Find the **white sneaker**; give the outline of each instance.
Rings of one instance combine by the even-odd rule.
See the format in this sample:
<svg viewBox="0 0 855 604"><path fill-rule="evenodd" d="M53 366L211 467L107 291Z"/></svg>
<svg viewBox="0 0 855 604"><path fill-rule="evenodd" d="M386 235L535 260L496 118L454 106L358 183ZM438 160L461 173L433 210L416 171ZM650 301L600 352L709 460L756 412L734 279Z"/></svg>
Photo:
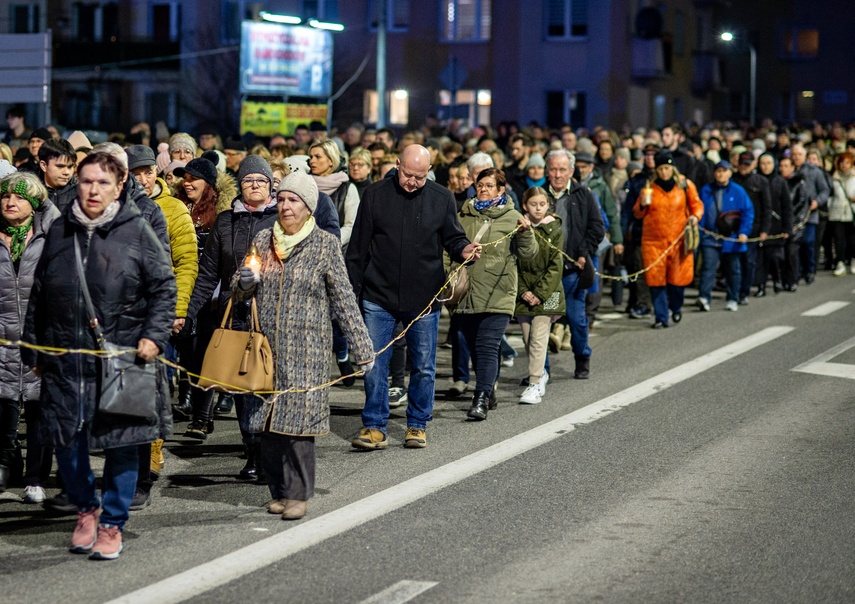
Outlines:
<svg viewBox="0 0 855 604"><path fill-rule="evenodd" d="M530 384L523 393L519 400L519 404L537 404L541 402L542 398L539 384Z"/></svg>
<svg viewBox="0 0 855 604"><path fill-rule="evenodd" d="M833 272L833 276L844 276L847 271L845 263L839 260Z"/></svg>
<svg viewBox="0 0 855 604"><path fill-rule="evenodd" d="M23 498L22 496L23 503L32 504L39 504L43 503L46 497L45 494L45 490L40 486L27 486L24 491Z"/></svg>
<svg viewBox="0 0 855 604"><path fill-rule="evenodd" d="M546 385L549 381L550 377L548 372L544 371L538 383L539 388L541 396L545 394Z"/></svg>
<svg viewBox="0 0 855 604"><path fill-rule="evenodd" d="M709 312L710 311L710 307L709 300L705 299L706 298L699 297L697 301L697 304L701 311L705 312Z"/></svg>
<svg viewBox="0 0 855 604"><path fill-rule="evenodd" d="M514 357L503 357L501 361L501 365L504 367L509 367L509 368L514 366Z"/></svg>
<svg viewBox="0 0 855 604"><path fill-rule="evenodd" d="M730 300L726 302L725 306L725 310L734 312L738 311L738 305L737 301L733 300Z"/></svg>

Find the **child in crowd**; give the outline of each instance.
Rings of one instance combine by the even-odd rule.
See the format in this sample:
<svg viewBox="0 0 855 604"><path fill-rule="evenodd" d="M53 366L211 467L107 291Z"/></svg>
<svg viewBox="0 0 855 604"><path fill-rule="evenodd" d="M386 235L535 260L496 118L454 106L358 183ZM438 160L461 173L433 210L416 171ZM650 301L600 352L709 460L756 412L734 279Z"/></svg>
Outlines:
<svg viewBox="0 0 855 604"><path fill-rule="evenodd" d="M565 299L562 285L563 259L559 250L563 249L564 230L559 216L549 212L549 202L546 191L540 187L531 187L523 194L522 209L530 220L539 244L539 252L532 260L518 260L518 297L515 313L522 330L522 335L529 362L528 384L519 401L522 404L536 404L541 402L549 377L545 364L551 324L565 313Z"/></svg>

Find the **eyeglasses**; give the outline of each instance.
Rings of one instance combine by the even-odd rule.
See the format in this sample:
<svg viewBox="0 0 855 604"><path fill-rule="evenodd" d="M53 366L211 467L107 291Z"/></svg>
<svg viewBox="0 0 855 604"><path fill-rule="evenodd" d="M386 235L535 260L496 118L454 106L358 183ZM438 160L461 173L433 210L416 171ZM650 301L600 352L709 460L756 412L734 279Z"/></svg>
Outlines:
<svg viewBox="0 0 855 604"><path fill-rule="evenodd" d="M363 162L350 162L350 164L349 164L351 168L367 168L368 166L369 165Z"/></svg>
<svg viewBox="0 0 855 604"><path fill-rule="evenodd" d="M262 187L270 182L264 178L246 178L241 181L241 185L250 187L254 186Z"/></svg>
<svg viewBox="0 0 855 604"><path fill-rule="evenodd" d="M480 183L475 184L475 189L480 190L491 189L498 188L496 184L483 182L478 182Z"/></svg>

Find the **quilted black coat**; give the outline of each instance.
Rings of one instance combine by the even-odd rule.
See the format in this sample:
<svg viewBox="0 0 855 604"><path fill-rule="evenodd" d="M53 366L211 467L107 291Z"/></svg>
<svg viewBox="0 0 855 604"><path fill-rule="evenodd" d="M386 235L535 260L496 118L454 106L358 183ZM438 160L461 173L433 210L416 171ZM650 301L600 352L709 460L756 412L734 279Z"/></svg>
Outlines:
<svg viewBox="0 0 855 604"><path fill-rule="evenodd" d="M25 323L24 341L62 348L97 349L76 267L74 237L80 241L90 293L106 339L115 344L135 348L141 338L149 338L163 351L170 335L176 303L176 287L170 259L151 227L143 218L137 206L122 197L120 210L112 221L95 229L90 236L71 211L72 203L50 228L35 276ZM90 448L97 449L148 443L171 432L171 415L164 366L159 363L161 387L155 392L141 392L139 397L156 397L160 418L151 422L104 416L96 412L96 357L76 354L51 356L24 349L22 355L25 364L39 366L42 372L41 405L43 442L56 447L68 447L85 423L89 426Z"/></svg>

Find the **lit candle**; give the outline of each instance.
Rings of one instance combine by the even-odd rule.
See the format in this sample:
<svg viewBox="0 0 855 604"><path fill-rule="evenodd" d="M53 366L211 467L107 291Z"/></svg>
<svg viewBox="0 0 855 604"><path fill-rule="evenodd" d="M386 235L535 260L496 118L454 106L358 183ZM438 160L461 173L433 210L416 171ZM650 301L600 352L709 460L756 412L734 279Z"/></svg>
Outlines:
<svg viewBox="0 0 855 604"><path fill-rule="evenodd" d="M645 186L642 190L642 205L650 205L652 202L652 195L653 191L651 186Z"/></svg>
<svg viewBox="0 0 855 604"><path fill-rule="evenodd" d="M255 244L251 244L245 259L245 266L246 266L255 270L259 269L261 264L260 254Z"/></svg>

